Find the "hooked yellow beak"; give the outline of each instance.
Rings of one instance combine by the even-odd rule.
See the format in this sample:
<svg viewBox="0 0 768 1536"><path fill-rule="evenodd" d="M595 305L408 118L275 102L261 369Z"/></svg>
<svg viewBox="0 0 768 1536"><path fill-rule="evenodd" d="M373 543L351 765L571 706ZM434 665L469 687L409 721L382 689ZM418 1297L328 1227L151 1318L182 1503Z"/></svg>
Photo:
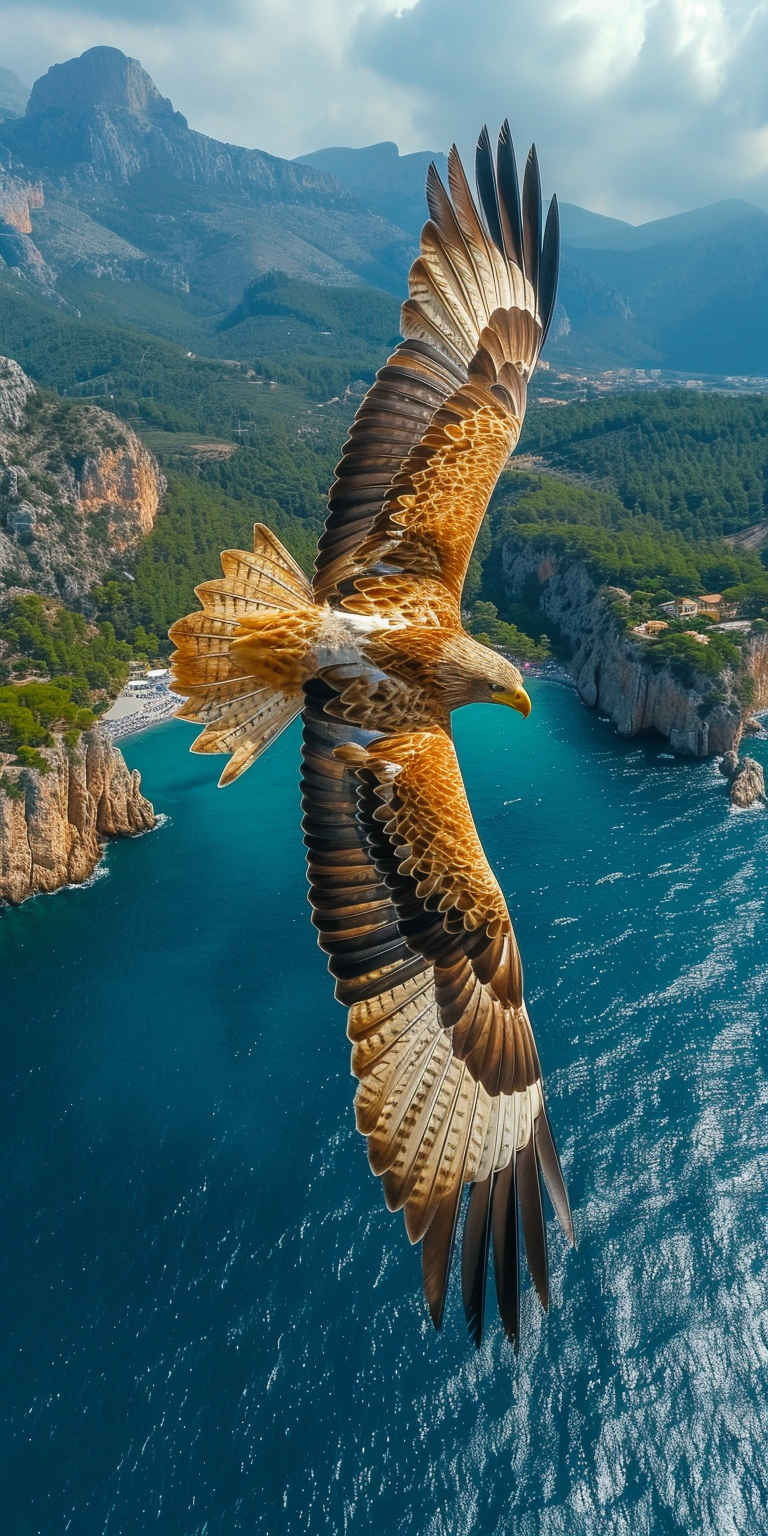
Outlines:
<svg viewBox="0 0 768 1536"><path fill-rule="evenodd" d="M519 712L526 719L531 712L531 701L524 688L520 687L516 689L500 692L495 695L494 701L511 707Z"/></svg>

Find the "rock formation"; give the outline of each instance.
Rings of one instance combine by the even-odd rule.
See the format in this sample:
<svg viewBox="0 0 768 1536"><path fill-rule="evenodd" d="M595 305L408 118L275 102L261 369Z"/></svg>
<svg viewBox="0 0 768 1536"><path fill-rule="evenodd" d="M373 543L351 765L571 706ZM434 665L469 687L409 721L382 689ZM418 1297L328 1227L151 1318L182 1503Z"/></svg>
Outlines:
<svg viewBox="0 0 768 1536"><path fill-rule="evenodd" d="M731 778L738 773L740 761L737 750L730 750L724 754L719 765L720 771L724 776Z"/></svg>
<svg viewBox="0 0 768 1536"><path fill-rule="evenodd" d="M321 171L258 151L224 144L188 128L187 120L160 92L140 62L111 47L99 46L63 63L54 65L33 85L24 117L8 125L8 139L27 162L62 168L80 182L127 183L144 170L161 171L192 182L246 187L268 197L288 194L291 201L349 203L349 199L336 180Z"/></svg>
<svg viewBox="0 0 768 1536"><path fill-rule="evenodd" d="M39 181L33 183L17 176L0 164L0 267L5 266L16 270L37 287L44 297L56 305L75 314L79 314L56 290L57 274L46 261L32 237L31 212L42 209L44 202L43 186Z"/></svg>
<svg viewBox="0 0 768 1536"><path fill-rule="evenodd" d="M762 766L754 759L747 756L740 759L734 750L725 754L720 764L720 771L731 780L730 789L730 799L732 804L739 808L747 808L760 800L765 801L766 791L764 772Z"/></svg>
<svg viewBox="0 0 768 1536"><path fill-rule="evenodd" d="M621 736L630 737L654 730L667 739L674 753L699 757L726 753L739 746L744 710L735 692L735 679L720 679L726 699L709 705L707 698L713 692L711 679L688 687L667 667L654 667L649 648L625 635L611 612L606 593L600 592L583 564L561 560L545 548L522 547L510 540L503 553L505 584L510 597L517 599L535 582L542 611L557 626L571 653L567 666L584 702L609 716ZM768 706L768 635L750 637L745 650L746 670L755 679L756 697L751 709Z"/></svg>
<svg viewBox="0 0 768 1536"><path fill-rule="evenodd" d="M30 95L29 89L12 71L0 66L0 122L5 117L11 118L23 115Z"/></svg>
<svg viewBox="0 0 768 1536"><path fill-rule="evenodd" d="M84 598L119 556L124 562L135 552L141 538L150 533L166 483L154 458L130 427L99 408L79 402L42 399L16 362L0 357L0 568L7 583L72 603Z"/></svg>
<svg viewBox="0 0 768 1536"><path fill-rule="evenodd" d="M90 877L100 860L105 838L131 835L151 829L155 824L154 808L140 793L140 774L129 771L121 754L103 730L97 727L81 739L79 748L70 755L60 739L51 749L41 749L51 770L5 768L0 779L0 903L17 905L33 894L53 891L67 884L79 884Z"/></svg>
<svg viewBox="0 0 768 1536"><path fill-rule="evenodd" d="M759 800L765 800L765 782L763 768L755 759L748 757L741 759L739 769L732 781L730 791L731 803L740 808L747 808Z"/></svg>

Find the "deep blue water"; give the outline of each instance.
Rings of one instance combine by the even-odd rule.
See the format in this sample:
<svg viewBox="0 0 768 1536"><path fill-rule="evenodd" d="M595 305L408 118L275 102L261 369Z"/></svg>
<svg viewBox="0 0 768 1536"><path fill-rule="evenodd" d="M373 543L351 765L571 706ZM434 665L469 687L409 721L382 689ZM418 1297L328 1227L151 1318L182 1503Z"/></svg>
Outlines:
<svg viewBox="0 0 768 1536"><path fill-rule="evenodd" d="M2 1122L2 1484L0 1502L8 1535L221 1536L349 1531L400 1536L582 1536L768 1532L768 1083L765 811L733 812L716 766L669 761L657 742L623 744L566 689L539 684L530 721L491 707L459 716L457 739L474 811L516 919L551 1112L575 1208L579 1251L568 1250L550 1222L554 1304L547 1320L526 1288L523 1345L515 1360L494 1320L479 1355L467 1343L455 1275L442 1335L433 1333L420 1298L419 1256L384 1206L354 1126L345 1026L309 922L298 821L296 729L229 791L215 789L219 763L185 752L194 731L178 722L128 742L125 754L167 822L155 833L110 847L100 879L0 915Z"/></svg>

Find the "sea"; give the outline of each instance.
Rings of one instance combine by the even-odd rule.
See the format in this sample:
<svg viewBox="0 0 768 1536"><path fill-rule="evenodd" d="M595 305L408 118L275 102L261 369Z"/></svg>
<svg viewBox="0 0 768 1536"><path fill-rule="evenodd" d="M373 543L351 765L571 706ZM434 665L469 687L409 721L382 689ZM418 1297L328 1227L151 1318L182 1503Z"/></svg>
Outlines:
<svg viewBox="0 0 768 1536"><path fill-rule="evenodd" d="M554 1129L571 1194L579 1247L570 1249L549 1219L552 1307L545 1317L526 1279L519 1354L504 1341L491 1293L483 1348L468 1342L455 1274L442 1333L434 1333L421 1297L419 1253L385 1206L354 1125L346 1027L309 919L299 822L297 726L231 789L216 789L220 760L188 754L193 728L175 721L123 744L162 820L156 832L112 844L92 882L0 913L2 1282L0 1507L7 1536L291 1536L354 1532L359 1536L749 1536L768 1531L768 953L765 897L768 813L733 810L716 763L672 760L657 737L624 742L568 688L534 682L532 717L478 706L455 717L458 750L479 830L500 878L517 929ZM747 744L768 768L768 740Z"/></svg>

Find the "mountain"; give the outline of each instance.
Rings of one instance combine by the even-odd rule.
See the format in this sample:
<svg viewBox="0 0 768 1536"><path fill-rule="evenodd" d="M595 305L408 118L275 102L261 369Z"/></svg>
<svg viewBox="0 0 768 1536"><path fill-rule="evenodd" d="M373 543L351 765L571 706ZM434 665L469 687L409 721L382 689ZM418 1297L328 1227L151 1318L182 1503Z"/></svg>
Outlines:
<svg viewBox="0 0 768 1536"><path fill-rule="evenodd" d="M289 276L340 285L365 282L401 288L411 248L405 233L377 212L362 213L347 190L324 171L245 148L224 144L192 130L139 64L114 48L98 47L51 69L32 88L24 115L0 123L0 169L43 189L44 204L34 219L34 242L43 261L68 284L89 276L142 283L194 296L212 311L229 310L256 275L278 268Z"/></svg>
<svg viewBox="0 0 768 1536"><path fill-rule="evenodd" d="M384 216L400 226L417 240L427 214L425 195L426 176L430 163L434 161L442 177L447 177L447 159L443 153L424 151L401 156L395 143L388 141L358 149L339 147L324 149L297 158L296 162L311 166L333 176L365 207L375 206Z"/></svg>
<svg viewBox="0 0 768 1536"><path fill-rule="evenodd" d="M557 310L547 354L555 364L596 369L635 367L719 374L768 375L768 214L743 200L733 199L637 226L564 202L560 203L563 253ZM423 179L433 158L444 178L448 166L444 155L427 153L400 156L396 144L382 143L359 149L333 147L300 157L300 162L335 176L363 211L375 208L401 225L416 241L426 214Z"/></svg>
<svg viewBox="0 0 768 1536"><path fill-rule="evenodd" d="M559 204L563 242L571 248L638 250L661 244L677 244L747 220L764 220L767 216L754 205L739 199L731 199L681 214L635 226L623 221L594 213L579 206L564 202Z"/></svg>
<svg viewBox="0 0 768 1536"><path fill-rule="evenodd" d="M5 118L21 116L24 112L30 93L29 88L11 71L5 68L0 68L0 122Z"/></svg>
<svg viewBox="0 0 768 1536"><path fill-rule="evenodd" d="M768 215L747 203L734 200L635 227L565 206L563 218L563 256L559 295L566 321L552 347L553 359L603 362L603 366L627 365L724 375L768 375Z"/></svg>
<svg viewBox="0 0 768 1536"><path fill-rule="evenodd" d="M81 601L116 562L128 563L154 524L165 483L154 458L130 426L100 408L77 401L60 401L40 393L15 360L0 356L0 583L71 602Z"/></svg>

